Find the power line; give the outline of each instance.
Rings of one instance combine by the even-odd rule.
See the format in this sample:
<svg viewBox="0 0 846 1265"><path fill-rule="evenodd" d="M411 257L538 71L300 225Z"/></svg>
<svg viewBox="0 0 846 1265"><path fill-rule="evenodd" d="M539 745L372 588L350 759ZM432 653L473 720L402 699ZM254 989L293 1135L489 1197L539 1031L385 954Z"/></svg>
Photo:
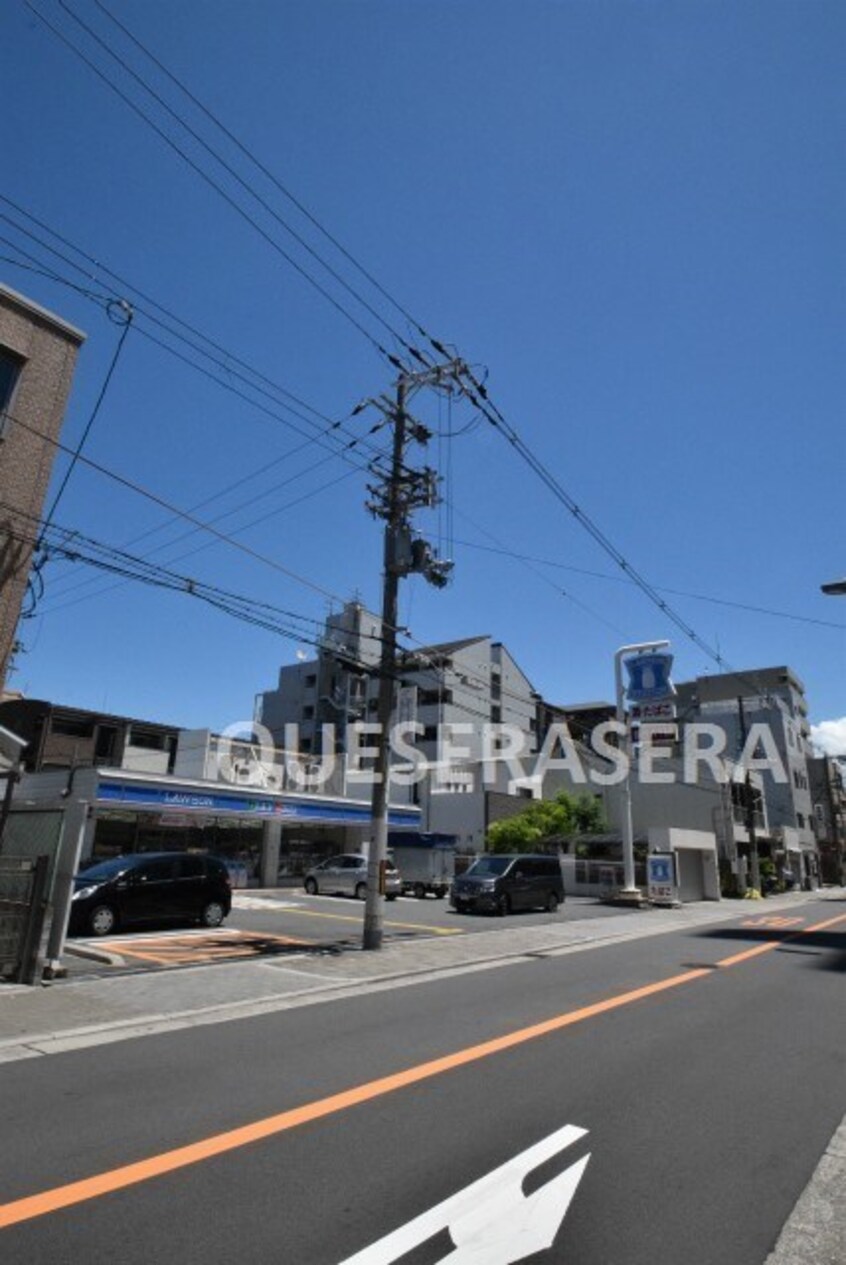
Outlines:
<svg viewBox="0 0 846 1265"><path fill-rule="evenodd" d="M132 294L135 317L135 332L263 414L301 435L307 435L300 427L244 392L231 381L233 377L255 392L308 425L315 432L312 441L325 448L327 438L341 445L341 435L349 441L337 450L343 459L355 465L348 451L357 445L368 450L376 461L386 460L386 452L366 436L354 436L345 423L368 407L366 403L358 406L344 419L334 420L192 325L25 209L0 193L0 200L77 254L91 266L113 278L120 288L108 287L113 296L122 300L126 294ZM0 219L83 276L91 277L80 264L1 211ZM221 377L144 328L137 320L143 317L220 369L225 376ZM53 270L47 276L78 291L101 308L107 309L111 300L108 294L100 295L84 289ZM43 262L9 239L0 237L31 262L39 264ZM300 410L305 410L326 425L324 430ZM165 315L165 320L146 309L143 302ZM371 428L369 435L375 434L381 427L382 423ZM179 325L190 337L176 329L169 322ZM96 283L102 287L108 285L98 278ZM358 466L364 471L370 467L363 463ZM280 401L272 392L286 398ZM250 380L250 375L258 380L258 384ZM141 296L142 304L133 296Z"/></svg>
<svg viewBox="0 0 846 1265"><path fill-rule="evenodd" d="M155 122L149 114L130 97L59 28L42 13L31 0L23 0L24 4L39 21L104 83L140 118L207 184L245 221L251 226L274 251L278 254L360 333L386 361L401 371L404 366L399 358L387 350L377 338L288 252L236 199ZM60 0L60 4L79 25L86 27ZM98 43L105 45L98 37L94 36ZM114 53L115 60L120 60Z"/></svg>
<svg viewBox="0 0 846 1265"><path fill-rule="evenodd" d="M409 350L414 351L400 333L330 265L319 254L240 174L220 153L216 150L135 70L75 12L67 0L56 0L60 6L82 30L138 84L180 126L274 219L320 266L379 322L388 333ZM105 15L115 22L108 10L101 6ZM139 41L133 41L141 48Z"/></svg>
<svg viewBox="0 0 846 1265"><path fill-rule="evenodd" d="M69 529L54 527L26 532L6 528L6 534L21 543L32 545L39 539L44 550L73 562L78 562L149 585L181 592L209 603L230 614L273 631L278 631L297 640L307 640L316 634L280 622L277 616L319 627L318 621L288 610L244 596L152 564L147 561Z"/></svg>
<svg viewBox="0 0 846 1265"><path fill-rule="evenodd" d="M131 326L133 315L131 307L125 303L120 306L122 328L110 364L93 408L70 462L45 518L44 531L48 529L64 494L105 398L119 361Z"/></svg>
<svg viewBox="0 0 846 1265"><path fill-rule="evenodd" d="M232 538L292 508L350 477L355 471L345 471L342 475L250 521L231 531ZM75 606L85 601L95 599L119 588L121 584L112 584L69 600L65 600L77 589L86 587L93 581L89 580L62 591L58 605L48 607L43 613L48 616ZM212 547L215 541L207 542L195 548L165 559L168 564L179 563ZM151 553L161 552L162 549L169 548L197 532L200 528L191 528L174 540L167 542ZM219 515L208 521L215 524L244 507L243 504L225 514ZM149 552L144 559L149 560Z"/></svg>
<svg viewBox="0 0 846 1265"><path fill-rule="evenodd" d="M534 574L547 584L561 597L567 600L615 633L623 637L628 634L569 591L561 587L539 568L544 560L536 559L524 555L512 554L491 531L474 522L465 512L453 507L455 513L494 542L496 547L477 546L481 549L486 549L490 552L511 557L521 562ZM464 545L465 541L455 540L454 543Z"/></svg>
<svg viewBox="0 0 846 1265"><path fill-rule="evenodd" d="M688 591L656 586L657 591L763 615L840 630L846 629L846 625L833 621L820 619ZM507 557L526 563L534 563L586 576L634 586L634 582L611 574L574 566L509 550L504 546L494 547L471 541L456 539L455 543L463 547ZM474 524L478 530L483 530Z"/></svg>
<svg viewBox="0 0 846 1265"><path fill-rule="evenodd" d="M310 437L317 443L324 435L317 423L298 410L305 409L328 426L328 431L338 430L347 435L343 421L335 421L270 379L210 338L147 296L139 289L97 261L0 193L0 200L10 205L85 259L111 276L123 287L123 293L110 286L114 298L122 298L128 293L137 294L194 336L189 338L133 300L136 319L135 330L150 341L263 413L304 437L306 432L284 417L253 399L228 380L234 377L246 386L311 427L316 434ZM221 378L136 323L139 315L145 318L222 370L228 376ZM28 229L18 224L10 217L0 212L0 219L85 276L82 267ZM81 289L54 271L47 273L52 279L77 289L92 302L105 309L110 301L109 297ZM295 401L299 408L278 399L268 390L252 381L234 365L239 366L268 385L272 390ZM0 238L36 265L41 261L8 239ZM198 344L195 339L205 342L212 352ZM383 455L380 449L375 448L376 455Z"/></svg>
<svg viewBox="0 0 846 1265"><path fill-rule="evenodd" d="M165 510L171 515L181 518L226 544L230 545L246 555L265 564L310 589L335 602L343 603L343 599L324 587L292 570L276 560L264 555L230 536L217 530L212 524L203 521L129 478L80 453L78 460L100 474ZM56 439L11 413L6 413L8 420L22 427L58 450L72 455L73 450Z"/></svg>
<svg viewBox="0 0 846 1265"><path fill-rule="evenodd" d="M420 323L354 256L245 144L170 70L100 0L93 0L96 5L119 30L177 87L275 187L318 231L424 338L431 342L431 336Z"/></svg>

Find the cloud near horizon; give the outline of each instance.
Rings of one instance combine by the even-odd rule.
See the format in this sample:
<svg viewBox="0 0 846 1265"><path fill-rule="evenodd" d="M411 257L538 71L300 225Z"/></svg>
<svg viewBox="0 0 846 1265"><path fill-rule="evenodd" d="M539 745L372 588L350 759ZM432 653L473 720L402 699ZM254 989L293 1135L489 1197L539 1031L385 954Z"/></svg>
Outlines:
<svg viewBox="0 0 846 1265"><path fill-rule="evenodd" d="M827 720L811 726L811 739L814 746L820 753L830 756L846 756L846 716L837 719Z"/></svg>

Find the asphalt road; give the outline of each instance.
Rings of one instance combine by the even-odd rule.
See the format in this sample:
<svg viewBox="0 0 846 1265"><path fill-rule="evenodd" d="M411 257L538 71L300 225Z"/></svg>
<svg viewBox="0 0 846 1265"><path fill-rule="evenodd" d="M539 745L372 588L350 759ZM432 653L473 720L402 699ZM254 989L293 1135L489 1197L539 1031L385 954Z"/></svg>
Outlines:
<svg viewBox="0 0 846 1265"><path fill-rule="evenodd" d="M331 1265L401 1261L402 1265L496 1265L522 1259L552 1265L761 1265L846 1108L844 973L846 969L846 903L798 906L774 928L760 906L714 927L531 961L323 1005L9 1064L0 1077L3 1126L0 1153L0 1226L0 1253L7 1262L93 1261ZM526 1179L502 1177L494 1193L478 1186L457 1210L453 1196L568 1125L585 1130ZM445 1215L463 1249L453 1252L439 1212L416 1228L429 1238L418 1248L413 1226L392 1256L372 1246L448 1199ZM517 1236L523 1203L549 1189L551 1200L530 1205L526 1234L549 1222L556 1237L549 1251ZM557 1179L566 1168L574 1191L566 1216Z"/></svg>

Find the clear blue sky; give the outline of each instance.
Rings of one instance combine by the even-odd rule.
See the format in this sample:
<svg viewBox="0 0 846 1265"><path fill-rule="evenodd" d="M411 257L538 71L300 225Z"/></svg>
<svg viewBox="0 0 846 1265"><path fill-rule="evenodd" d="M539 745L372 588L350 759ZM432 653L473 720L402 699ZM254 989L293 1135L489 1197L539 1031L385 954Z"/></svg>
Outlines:
<svg viewBox="0 0 846 1265"><path fill-rule="evenodd" d="M843 4L823 0L699 3L306 0L108 0L110 9L211 107L426 328L490 371L489 390L509 420L608 536L655 586L846 625L846 601L820 596L819 583L846 574L844 512L846 360ZM26 10L22 0L6 0L0 24L5 194L332 419L391 386L391 372L369 344ZM611 697L613 650L624 642L671 636L680 679L715 669L619 572L486 422L431 451L451 477L456 567L452 587L439 593L418 579L403 584L402 618L421 641L488 633L505 642L540 691L559 703ZM238 537L337 596L379 603L380 527L364 510L366 477L314 446L284 458L302 439L132 332L88 446L88 454L186 508L258 468L252 483L202 511L209 516L267 492L219 525L233 532L263 511L277 514ZM185 724L221 726L251 714L253 694L270 686L298 647L180 596L99 580L80 589L80 571L57 562L47 571L47 588L14 683L36 697ZM807 683L813 720L846 717L844 630L672 594L668 600L737 669L788 662ZM68 441L82 433L119 335L102 311L71 290L0 261L0 277L88 331L65 427ZM118 545L163 522L161 512L89 470L76 470L57 520ZM221 543L213 543L175 568L322 621L329 599ZM182 110L186 104L89 0L67 3ZM143 95L53 0L32 1L141 102ZM329 247L264 180L242 170L321 253ZM488 532L510 550L559 564L535 569L468 545L493 545ZM185 532L173 525L131 548L144 552ZM203 543L195 536L154 555L165 562ZM406 331L398 315L367 289L379 312ZM335 253L331 260L355 286L365 285ZM436 536L447 526L434 515L419 522ZM438 422L437 407L420 404L425 421Z"/></svg>

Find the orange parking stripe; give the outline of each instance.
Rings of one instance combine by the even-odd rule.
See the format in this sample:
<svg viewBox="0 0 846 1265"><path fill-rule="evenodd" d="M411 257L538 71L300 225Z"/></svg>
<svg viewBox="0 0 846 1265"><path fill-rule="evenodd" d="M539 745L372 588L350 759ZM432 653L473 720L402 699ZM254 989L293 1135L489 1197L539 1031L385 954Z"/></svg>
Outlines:
<svg viewBox="0 0 846 1265"><path fill-rule="evenodd" d="M505 1051L611 1011L713 974L711 968L697 968L592 1004L373 1081L175 1149L91 1177L0 1205L0 1229L90 1200L246 1146ZM726 966L779 946L777 941L722 960L718 965ZM790 939L846 921L845 914L793 933Z"/></svg>

